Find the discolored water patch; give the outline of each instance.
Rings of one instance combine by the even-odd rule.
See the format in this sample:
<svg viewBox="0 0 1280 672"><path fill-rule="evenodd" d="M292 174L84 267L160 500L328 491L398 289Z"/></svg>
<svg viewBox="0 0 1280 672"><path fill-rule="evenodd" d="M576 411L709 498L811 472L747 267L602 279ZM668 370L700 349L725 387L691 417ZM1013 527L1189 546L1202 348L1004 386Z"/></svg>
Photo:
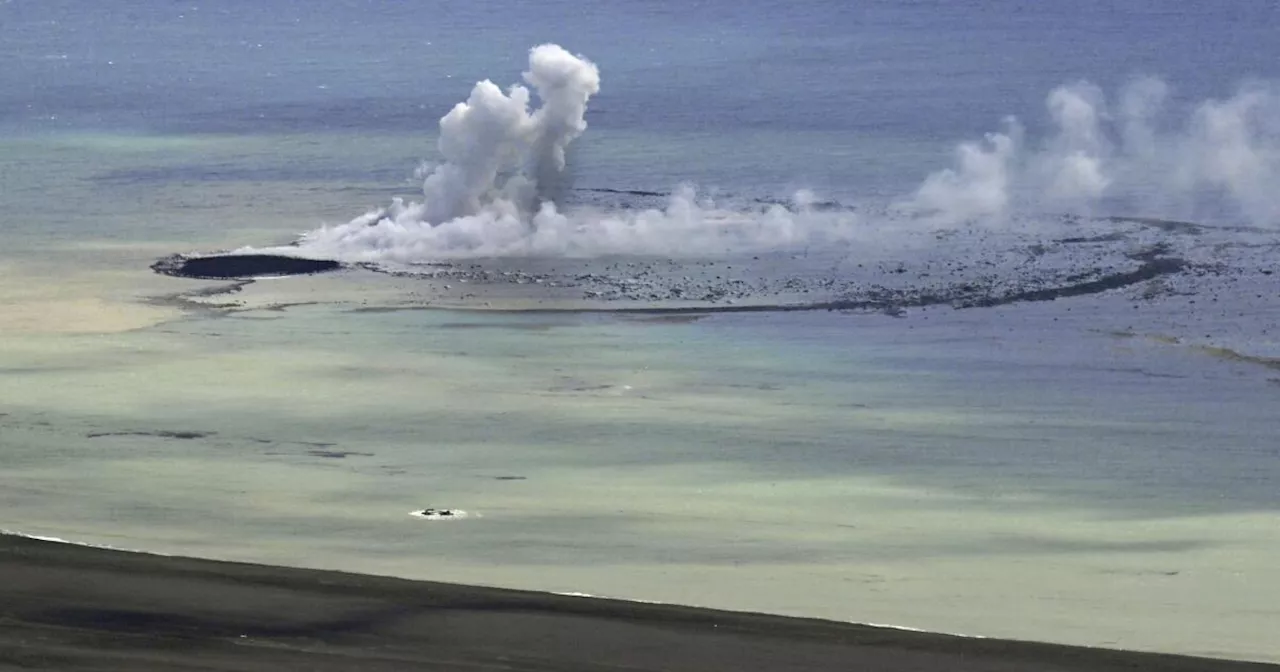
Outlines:
<svg viewBox="0 0 1280 672"><path fill-rule="evenodd" d="M157 431L128 431L106 432L93 432L86 434L86 438L123 437L148 437L187 440L206 438L214 436L216 432L189 431L185 430L177 431L159 430Z"/></svg>
<svg viewBox="0 0 1280 672"><path fill-rule="evenodd" d="M1210 356L1233 362L1238 362L1257 365L1276 370L1280 370L1280 358L1251 355L1239 352L1230 348L1206 345L1196 346L1196 349Z"/></svg>
<svg viewBox="0 0 1280 672"><path fill-rule="evenodd" d="M365 452L336 450L316 449L306 451L311 456L332 459L343 459L353 456L370 457L374 455L373 453Z"/></svg>

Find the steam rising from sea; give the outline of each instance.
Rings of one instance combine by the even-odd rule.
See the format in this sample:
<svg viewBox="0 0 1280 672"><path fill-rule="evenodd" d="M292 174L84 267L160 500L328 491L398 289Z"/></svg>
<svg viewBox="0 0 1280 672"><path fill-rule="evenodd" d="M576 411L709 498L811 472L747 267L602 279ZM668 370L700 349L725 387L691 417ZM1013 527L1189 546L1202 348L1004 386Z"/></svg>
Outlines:
<svg viewBox="0 0 1280 672"><path fill-rule="evenodd" d="M354 261L410 263L435 259L502 256L592 256L612 254L704 255L844 244L903 227L1016 226L1045 213L1116 214L1186 218L1270 227L1280 224L1280 91L1265 82L1246 84L1227 99L1203 101L1182 115L1169 104L1169 86L1153 77L1135 80L1110 100L1099 87L1084 81L1055 88L1045 100L1053 131L1043 140L1032 139L1017 118L1006 118L1000 130L956 147L954 165L928 175L914 191L890 203L854 203L847 207L816 207L813 193L798 191L788 202L729 207L699 195L692 186L679 186L661 208L619 210L558 204L554 197L566 189L566 148L586 130L588 103L601 84L595 64L549 43L531 49L523 82L504 91L486 79L440 120L439 164L424 167L422 200L398 200L346 223L310 231L284 253Z"/></svg>
<svg viewBox="0 0 1280 672"><path fill-rule="evenodd" d="M1230 99L1202 101L1180 124L1168 107L1169 87L1159 79L1144 77L1125 86L1113 104L1096 85L1083 81L1054 89L1045 100L1056 133L1041 143L1030 141L1017 118L1007 118L1001 131L988 134L983 141L961 144L956 152L956 167L929 175L909 204L943 219L1002 218L1019 211L1061 211L1092 214L1101 207L1122 208L1129 214L1198 218L1229 218L1267 227L1280 222L1280 95L1274 86L1263 83L1244 84Z"/></svg>

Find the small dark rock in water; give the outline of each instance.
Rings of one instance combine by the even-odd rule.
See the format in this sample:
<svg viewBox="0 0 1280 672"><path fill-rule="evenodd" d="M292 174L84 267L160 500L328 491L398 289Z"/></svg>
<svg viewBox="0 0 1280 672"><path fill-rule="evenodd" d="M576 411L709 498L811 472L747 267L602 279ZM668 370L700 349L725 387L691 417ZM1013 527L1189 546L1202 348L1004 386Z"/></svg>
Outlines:
<svg viewBox="0 0 1280 672"><path fill-rule="evenodd" d="M308 259L272 254L232 254L199 257L173 256L159 260L150 267L156 272L170 276L204 279L232 279L268 276L311 274L340 269L342 265L338 261L321 259Z"/></svg>
<svg viewBox="0 0 1280 672"><path fill-rule="evenodd" d="M452 520L466 518L469 514L465 511L458 509L440 509L429 508L411 512L410 515L427 520Z"/></svg>

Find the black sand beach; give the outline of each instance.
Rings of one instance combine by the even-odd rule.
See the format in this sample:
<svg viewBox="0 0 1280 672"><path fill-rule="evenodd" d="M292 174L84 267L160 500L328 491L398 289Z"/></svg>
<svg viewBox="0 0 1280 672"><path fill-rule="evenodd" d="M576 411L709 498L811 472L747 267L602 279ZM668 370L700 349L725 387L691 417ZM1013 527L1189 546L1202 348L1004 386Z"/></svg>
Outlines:
<svg viewBox="0 0 1280 672"><path fill-rule="evenodd" d="M99 670L769 670L998 671L1277 670L1280 666L986 639L970 639L830 622L376 577L121 552L0 535L0 669Z"/></svg>

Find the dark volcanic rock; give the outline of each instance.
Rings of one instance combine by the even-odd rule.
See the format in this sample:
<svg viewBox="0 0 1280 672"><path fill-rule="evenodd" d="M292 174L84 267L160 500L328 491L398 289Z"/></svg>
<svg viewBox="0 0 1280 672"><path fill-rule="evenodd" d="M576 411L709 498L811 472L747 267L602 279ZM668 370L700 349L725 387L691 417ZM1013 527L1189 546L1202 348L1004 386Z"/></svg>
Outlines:
<svg viewBox="0 0 1280 672"><path fill-rule="evenodd" d="M198 257L189 257L177 255L161 259L151 266L155 272L171 276L204 279L233 279L269 276L310 274L336 270L343 266L337 261L320 259L308 259L272 254L230 254Z"/></svg>

